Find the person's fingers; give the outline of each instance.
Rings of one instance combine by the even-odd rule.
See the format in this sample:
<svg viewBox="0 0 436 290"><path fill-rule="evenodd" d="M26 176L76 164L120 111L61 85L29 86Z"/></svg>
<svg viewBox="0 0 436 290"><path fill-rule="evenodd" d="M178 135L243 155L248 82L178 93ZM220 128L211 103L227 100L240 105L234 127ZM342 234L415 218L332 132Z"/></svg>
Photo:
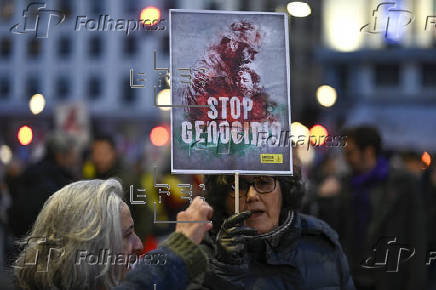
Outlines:
<svg viewBox="0 0 436 290"><path fill-rule="evenodd" d="M207 209L206 218L208 220L210 220L212 218L213 214L213 209L210 205L206 203L206 205L205 205Z"/></svg>
<svg viewBox="0 0 436 290"><path fill-rule="evenodd" d="M201 220L208 220L212 217L213 211L212 207L205 201L199 196L195 197L190 205L187 210L189 212L194 216L200 219Z"/></svg>
<svg viewBox="0 0 436 290"><path fill-rule="evenodd" d="M213 227L213 226L212 222L205 224L205 230L208 231L212 229Z"/></svg>
<svg viewBox="0 0 436 290"><path fill-rule="evenodd" d="M199 220L210 220L213 214L213 208L206 202L201 199L202 198L196 197L195 199L195 203L194 205L194 200L190 208L191 208L192 214L196 216Z"/></svg>
<svg viewBox="0 0 436 290"><path fill-rule="evenodd" d="M236 244L234 245L230 245L226 246L226 250L230 253L231 253L235 254L243 251L244 249L244 245L242 244Z"/></svg>
<svg viewBox="0 0 436 290"><path fill-rule="evenodd" d="M199 211L201 207L202 201L199 197L195 197L192 201L188 208L185 210L188 212L192 215L195 215Z"/></svg>
<svg viewBox="0 0 436 290"><path fill-rule="evenodd" d="M239 213L232 216L225 221L222 226L223 229L228 229L237 225L241 223L246 219L248 219L251 215L251 211L245 211L240 213Z"/></svg>
<svg viewBox="0 0 436 290"><path fill-rule="evenodd" d="M185 211L180 211L182 212L177 213L176 218L177 220L181 220L185 217L186 213Z"/></svg>
<svg viewBox="0 0 436 290"><path fill-rule="evenodd" d="M253 228L247 227L236 227L231 230L228 230L228 235L232 237L235 236L253 236L258 234L257 230Z"/></svg>
<svg viewBox="0 0 436 290"><path fill-rule="evenodd" d="M205 220L210 220L212 218L213 214L213 208L206 203L207 204L202 205L203 214L202 217L204 217Z"/></svg>
<svg viewBox="0 0 436 290"><path fill-rule="evenodd" d="M207 205L208 205L206 201L204 200L205 199L199 196L196 196L193 200L191 204L194 208L199 208L206 204Z"/></svg>
<svg viewBox="0 0 436 290"><path fill-rule="evenodd" d="M227 248L231 246L241 245L244 246L245 244L244 245L245 240L244 237L241 237L237 236L239 237L234 237L228 240L224 243L221 244Z"/></svg>

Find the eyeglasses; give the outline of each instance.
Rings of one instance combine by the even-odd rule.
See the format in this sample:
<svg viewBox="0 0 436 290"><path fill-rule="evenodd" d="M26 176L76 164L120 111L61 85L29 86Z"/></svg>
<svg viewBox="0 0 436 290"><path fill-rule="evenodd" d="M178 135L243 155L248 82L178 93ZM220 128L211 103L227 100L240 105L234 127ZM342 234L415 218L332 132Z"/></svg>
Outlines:
<svg viewBox="0 0 436 290"><path fill-rule="evenodd" d="M252 181L250 182L242 178L239 182L239 197L242 198L246 198L249 188L253 185L255 190L259 193L262 194L266 194L271 192L275 190L276 184L276 180L274 177L266 176L259 176L261 177L257 177ZM235 185L233 182L232 187L232 191L229 193L231 197L235 197Z"/></svg>

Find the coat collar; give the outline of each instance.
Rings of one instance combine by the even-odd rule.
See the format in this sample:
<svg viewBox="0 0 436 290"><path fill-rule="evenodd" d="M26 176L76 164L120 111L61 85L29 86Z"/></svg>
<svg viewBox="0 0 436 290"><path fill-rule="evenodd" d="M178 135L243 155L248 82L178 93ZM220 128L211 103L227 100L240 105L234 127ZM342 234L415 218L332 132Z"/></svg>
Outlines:
<svg viewBox="0 0 436 290"><path fill-rule="evenodd" d="M280 226L268 233L251 238L249 242L249 247L258 249L262 251L262 253L258 253L263 256L268 264L289 264L293 260L292 257L295 254L293 250L297 245L298 240L301 235L301 220L300 215L290 210L285 221Z"/></svg>

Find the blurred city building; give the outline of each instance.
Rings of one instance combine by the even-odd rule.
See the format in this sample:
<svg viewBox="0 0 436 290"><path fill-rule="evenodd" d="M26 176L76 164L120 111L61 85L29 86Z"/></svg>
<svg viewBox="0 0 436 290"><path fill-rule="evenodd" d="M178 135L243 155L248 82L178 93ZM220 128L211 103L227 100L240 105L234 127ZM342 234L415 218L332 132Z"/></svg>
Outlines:
<svg viewBox="0 0 436 290"><path fill-rule="evenodd" d="M154 68L169 68L169 32L168 9L173 8L220 10L232 10L286 12L288 1L209 0L123 1L107 0L103 1L97 0L86 1L50 0L44 1L45 7L39 6L30 1L19 1L3 0L0 20L0 143L9 145L14 156L19 151L20 159L32 160L35 148L42 144L47 134L53 129L59 129L59 123L66 122L74 123L64 126L74 127L76 122L82 124L83 140L88 141L96 131L112 132L120 144L132 152L125 152L129 161L143 153L143 144L149 142L148 135L152 127L169 122L169 111L160 110L154 106L154 86L157 92L168 88L163 71ZM310 1L309 15L305 17L296 17L289 15L290 31L292 118L310 125L316 121L319 110L314 94L319 84L321 71L314 55L321 42L321 1ZM117 20L139 20L143 9L152 6L159 10L164 30L132 31L127 36L125 31L108 31L115 25ZM33 143L25 148L17 143L17 131L25 124L32 129ZM36 32L23 25L25 21L31 24L37 22L37 15L41 26L47 25L47 38L36 37ZM42 16L44 9L54 10L65 15L65 20L57 25L58 17L51 17L48 24ZM19 30L27 29L26 33L18 34L9 31L17 23ZM144 85L140 88L131 88L131 73L133 85ZM31 98L33 103L28 109Z"/></svg>
<svg viewBox="0 0 436 290"><path fill-rule="evenodd" d="M146 137L149 130L163 119L162 114L153 104L153 86L157 86L160 76L153 68L153 52L157 50L157 62L160 67L168 67L168 31L131 31L127 37L125 31L101 31L101 18L112 19L113 24L106 24L107 28L115 26L117 20L139 20L141 10L150 5L155 5L162 13L163 25L168 25L167 12L167 2L98 0L86 1L51 0L43 1L47 9L57 10L65 15L65 20L56 26L56 17L49 18L47 38L34 37L36 32L29 31L22 34L15 34L10 31L13 24L23 24L23 13L33 1L7 1L1 1L0 28L0 127L1 131L0 142L15 146L18 128L25 124L34 130L34 144L41 143L45 135L52 129L60 115L66 112L57 112L57 108L66 104L84 104L85 114L90 116L92 129L102 129L106 131L120 133L132 137ZM33 115L29 108L29 101L34 94L42 94L45 99L45 109L38 114ZM27 13L26 21L35 23L37 19L40 26L45 24L40 8L32 6ZM130 87L130 68L136 73L144 73L144 87L135 89ZM164 117L169 118L168 111Z"/></svg>
<svg viewBox="0 0 436 290"><path fill-rule="evenodd" d="M324 0L322 9L323 29L323 47L319 49L318 56L324 71L324 82L337 89L339 99L334 107L322 109L322 120L334 127L350 126L362 124L372 124L380 129L387 149L397 150L425 151L436 148L436 139L429 134L436 123L436 52L435 1L429 0L368 1Z"/></svg>

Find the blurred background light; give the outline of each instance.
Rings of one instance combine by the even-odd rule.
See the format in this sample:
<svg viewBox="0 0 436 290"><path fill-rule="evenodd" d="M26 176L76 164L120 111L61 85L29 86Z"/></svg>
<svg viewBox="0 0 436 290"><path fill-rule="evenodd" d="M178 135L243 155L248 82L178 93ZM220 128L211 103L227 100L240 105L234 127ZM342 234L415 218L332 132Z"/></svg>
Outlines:
<svg viewBox="0 0 436 290"><path fill-rule="evenodd" d="M287 9L289 14L295 17L305 17L311 14L311 9L309 5L307 3L303 2L291 2L287 4Z"/></svg>
<svg viewBox="0 0 436 290"><path fill-rule="evenodd" d="M170 89L163 89L158 93L157 100L157 104L160 105L171 105L171 102ZM167 111L171 110L171 107L159 107L159 109L163 111Z"/></svg>
<svg viewBox="0 0 436 290"><path fill-rule="evenodd" d="M153 6L149 6L141 10L140 17L140 19L144 24L145 25L151 26L156 24L159 22L161 15L160 10L157 8ZM145 20L149 20L149 22L147 21ZM146 21L145 23L143 22Z"/></svg>
<svg viewBox="0 0 436 290"><path fill-rule="evenodd" d="M20 144L24 146L29 145L32 141L33 137L33 133L31 128L28 126L26 125L19 128L17 136L18 139Z"/></svg>
<svg viewBox="0 0 436 290"><path fill-rule="evenodd" d="M336 101L337 96L336 91L334 88L327 85L323 85L317 88L317 99L320 105L327 107L330 107L334 105Z"/></svg>
<svg viewBox="0 0 436 290"><path fill-rule="evenodd" d="M360 28L364 25L367 20L364 13L361 11L367 11L366 6L366 1L333 0L327 0L323 3L324 11L323 25L324 31L324 38L328 46L338 51L349 52L357 50L361 44L361 40L363 33L360 32Z"/></svg>
<svg viewBox="0 0 436 290"><path fill-rule="evenodd" d="M164 146L168 144L170 137L169 130L166 128L162 126L156 126L158 127L154 127L151 131L150 136L151 143L155 146Z"/></svg>
<svg viewBox="0 0 436 290"><path fill-rule="evenodd" d="M305 143L309 135L309 130L306 126L299 122L294 122L292 123L291 124L291 131L290 133L291 137L291 141L295 144L299 145L301 144L297 141L300 140L304 140ZM305 136L301 138L298 137L301 136ZM304 147L306 146L301 146Z"/></svg>
<svg viewBox="0 0 436 290"><path fill-rule="evenodd" d="M12 153L9 146L7 145L3 145L1 146L0 147L0 159L2 163L6 165L7 163L8 165L12 158Z"/></svg>
<svg viewBox="0 0 436 290"><path fill-rule="evenodd" d="M317 145L320 146L324 145L325 141L325 137L328 136L328 131L324 126L317 124L318 125L314 125L310 130L309 133L312 138L310 140L313 145Z"/></svg>
<svg viewBox="0 0 436 290"><path fill-rule="evenodd" d="M297 137L301 135L308 136L309 132L308 128L299 122L293 122L291 125L291 132L290 134L295 137Z"/></svg>
<svg viewBox="0 0 436 290"><path fill-rule="evenodd" d="M31 98L29 102L29 107L31 111L34 115L36 115L40 113L44 110L45 104L46 104L44 96L41 94L34 94Z"/></svg>
<svg viewBox="0 0 436 290"><path fill-rule="evenodd" d="M297 149L297 153L300 160L303 165L306 166L310 165L314 160L315 156L315 153L312 146L298 146Z"/></svg>
<svg viewBox="0 0 436 290"><path fill-rule="evenodd" d="M427 152L423 152L422 156L421 157L422 162L425 164L425 165L427 169L430 165L432 160L431 161L431 157L429 153Z"/></svg>

